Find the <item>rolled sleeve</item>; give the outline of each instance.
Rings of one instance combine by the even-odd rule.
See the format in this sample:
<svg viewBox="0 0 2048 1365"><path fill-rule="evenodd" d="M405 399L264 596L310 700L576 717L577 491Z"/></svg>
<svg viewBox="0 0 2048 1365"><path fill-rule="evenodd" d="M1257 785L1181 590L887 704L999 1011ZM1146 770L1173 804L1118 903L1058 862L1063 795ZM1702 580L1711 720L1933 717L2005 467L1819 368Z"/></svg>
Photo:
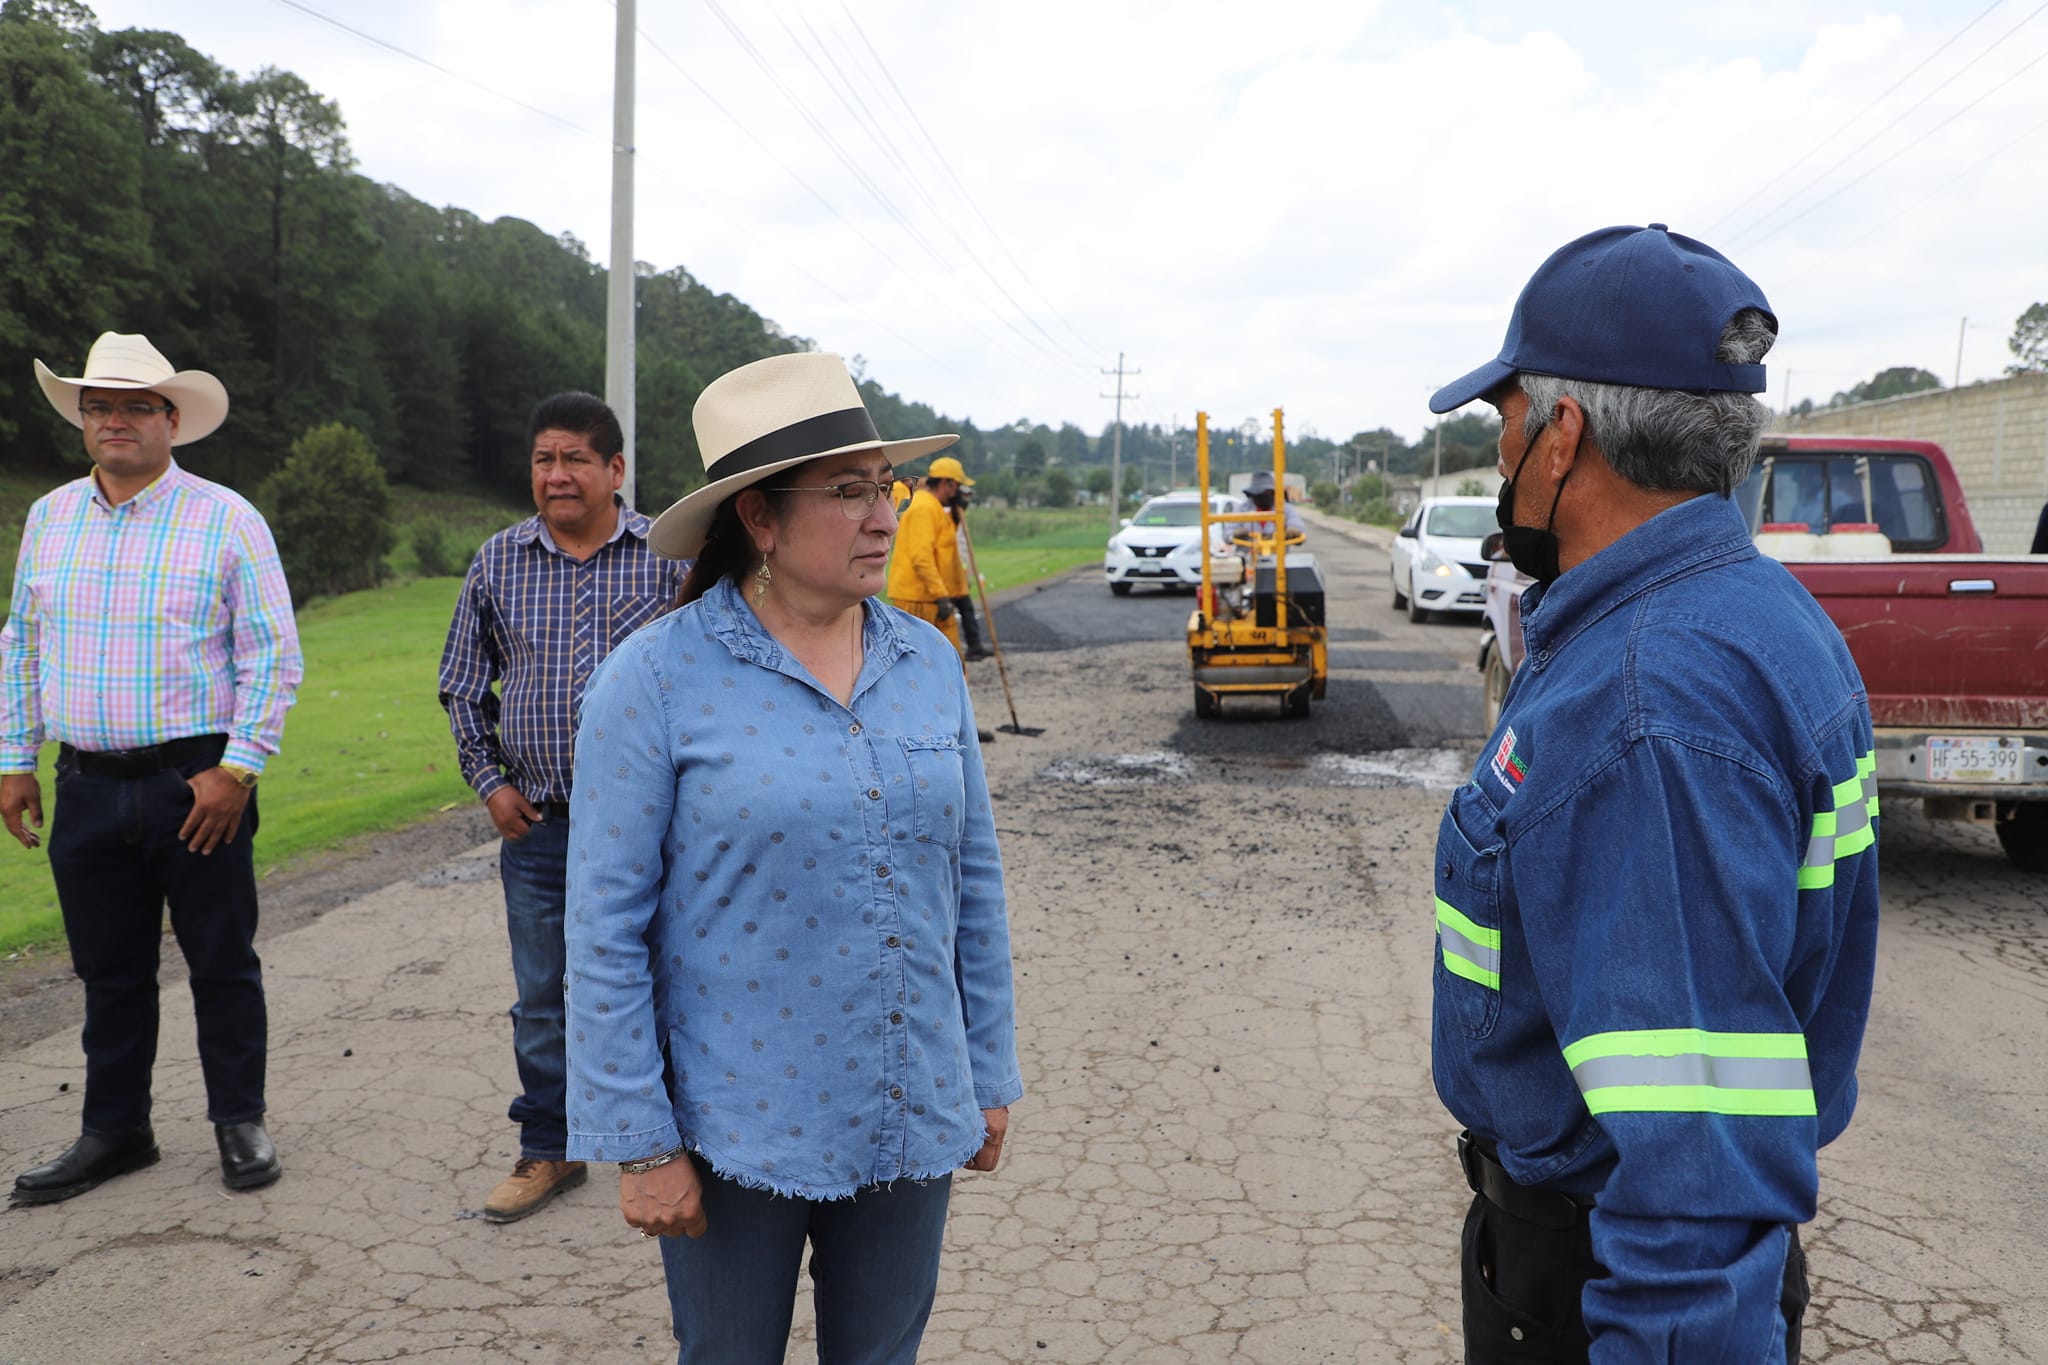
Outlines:
<svg viewBox="0 0 2048 1365"><path fill-rule="evenodd" d="M567 971L568 1157L575 1160L631 1160L674 1149L682 1143L664 1080L650 931L661 898L665 839L674 807L676 775L666 740L669 731L662 682L645 650L628 643L599 666L586 696L577 738L569 848L565 926Z"/></svg>

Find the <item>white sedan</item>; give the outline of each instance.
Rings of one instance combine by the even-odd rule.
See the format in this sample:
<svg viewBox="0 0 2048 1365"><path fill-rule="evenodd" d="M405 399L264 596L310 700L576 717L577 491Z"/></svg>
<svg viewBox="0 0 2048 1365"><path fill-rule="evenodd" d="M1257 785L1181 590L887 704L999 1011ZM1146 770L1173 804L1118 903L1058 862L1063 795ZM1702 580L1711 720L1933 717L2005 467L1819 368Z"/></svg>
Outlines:
<svg viewBox="0 0 2048 1365"><path fill-rule="evenodd" d="M1139 583L1155 583L1164 588L1199 587L1202 580L1201 523L1201 495L1192 489L1162 495L1146 501L1108 541L1104 563L1105 576L1112 593L1123 597ZM1238 497L1213 493L1209 498L1212 514L1250 510ZM1217 553L1223 553L1231 523L1212 527L1212 544Z"/></svg>
<svg viewBox="0 0 2048 1365"><path fill-rule="evenodd" d="M1433 612L1480 614L1484 609L1484 584L1489 567L1479 551L1483 537L1497 529L1495 499L1480 497L1441 497L1425 499L1400 529L1390 552L1390 577L1394 608L1408 610L1411 621L1424 621Z"/></svg>

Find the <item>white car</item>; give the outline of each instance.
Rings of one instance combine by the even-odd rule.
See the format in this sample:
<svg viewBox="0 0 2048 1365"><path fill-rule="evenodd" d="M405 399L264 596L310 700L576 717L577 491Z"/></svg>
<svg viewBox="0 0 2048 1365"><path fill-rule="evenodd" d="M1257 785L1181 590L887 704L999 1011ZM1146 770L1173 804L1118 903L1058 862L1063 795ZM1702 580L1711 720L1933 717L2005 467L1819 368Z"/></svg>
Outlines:
<svg viewBox="0 0 2048 1365"><path fill-rule="evenodd" d="M1113 594L1126 596L1136 584L1153 583L1169 589L1179 586L1194 588L1201 584L1203 567L1201 540L1201 494L1194 490L1177 490L1145 501L1109 540L1104 561L1105 577ZM1251 510L1244 500L1225 494L1209 495L1211 514ZM1225 553L1230 522L1212 527L1211 543L1217 553Z"/></svg>
<svg viewBox="0 0 2048 1365"><path fill-rule="evenodd" d="M1433 612L1480 614L1484 611L1484 584L1490 567L1481 554L1481 541L1497 528L1495 499L1482 497L1443 497L1425 499L1400 529L1390 552L1390 576L1394 609L1408 609L1411 621L1423 621Z"/></svg>

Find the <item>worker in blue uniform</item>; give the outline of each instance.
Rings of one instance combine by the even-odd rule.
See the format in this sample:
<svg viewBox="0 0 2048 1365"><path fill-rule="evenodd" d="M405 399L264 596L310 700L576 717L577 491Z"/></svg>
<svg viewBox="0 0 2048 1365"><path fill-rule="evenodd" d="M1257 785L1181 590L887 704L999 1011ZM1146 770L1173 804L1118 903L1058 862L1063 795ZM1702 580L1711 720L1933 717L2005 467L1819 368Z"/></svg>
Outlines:
<svg viewBox="0 0 2048 1365"><path fill-rule="evenodd" d="M1483 398L1500 412L1500 523L1512 561L1535 581L1521 602L1526 651L1493 734L1443 817L1435 859L1434 1077L1441 1099L1465 1128L1458 1151L1474 1196L1462 1239L1467 1361L1795 1362L1808 1286L1796 1228L1817 1210L1817 1152L1849 1123L1872 982L1879 905L1873 736L1864 688L1839 632L1783 566L1757 554L1730 492L1750 470L1768 414L1757 400L1777 322L1758 286L1713 249L1655 224L1598 230L1556 251L1523 288L1498 357L1434 395L1439 414Z"/></svg>

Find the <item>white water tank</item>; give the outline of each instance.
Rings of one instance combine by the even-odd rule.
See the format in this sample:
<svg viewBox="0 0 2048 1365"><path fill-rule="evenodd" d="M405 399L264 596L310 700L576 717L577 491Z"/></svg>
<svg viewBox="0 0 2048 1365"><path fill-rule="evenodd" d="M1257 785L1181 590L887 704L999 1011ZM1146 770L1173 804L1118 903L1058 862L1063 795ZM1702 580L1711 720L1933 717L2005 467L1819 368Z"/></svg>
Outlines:
<svg viewBox="0 0 2048 1365"><path fill-rule="evenodd" d="M1837 522L1832 525L1828 534L1819 538L1821 554L1829 557L1846 558L1866 558L1886 556L1892 554L1892 544L1876 523L1859 523Z"/></svg>
<svg viewBox="0 0 2048 1365"><path fill-rule="evenodd" d="M1822 538L1811 533L1808 522L1771 522L1761 524L1753 540L1759 552L1782 561L1815 558L1822 553L1820 543Z"/></svg>

